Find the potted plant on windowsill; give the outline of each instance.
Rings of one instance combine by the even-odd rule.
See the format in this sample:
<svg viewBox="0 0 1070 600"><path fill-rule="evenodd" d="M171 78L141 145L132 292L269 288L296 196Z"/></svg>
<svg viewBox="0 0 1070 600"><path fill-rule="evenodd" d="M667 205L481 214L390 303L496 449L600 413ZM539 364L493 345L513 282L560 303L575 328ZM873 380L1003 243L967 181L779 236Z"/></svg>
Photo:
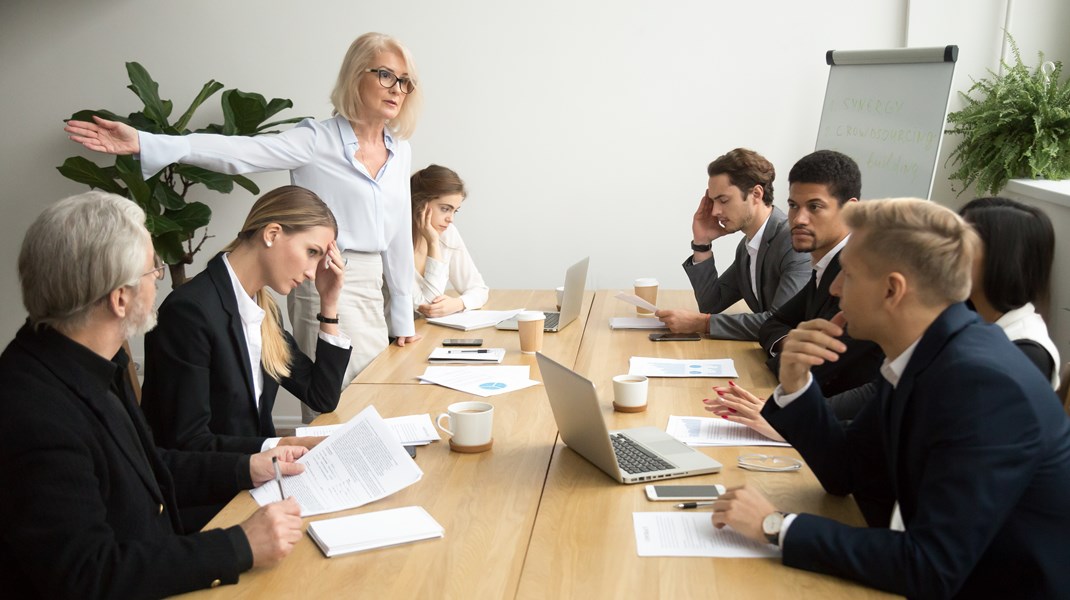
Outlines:
<svg viewBox="0 0 1070 600"><path fill-rule="evenodd" d="M1070 177L1070 81L1061 81L1062 61L1045 62L1041 53L1039 65L1032 70L1023 63L1018 47L1008 32L1007 37L1013 51L1014 65L1003 63L1004 73L997 74L989 70L990 77L976 80L966 93L959 92L966 104L965 108L948 114L949 129L945 133L961 135L961 139L948 159L956 170L948 177L963 184L959 194L975 183L978 193L999 193L1010 179L1020 178L1039 179L1064 179Z"/></svg>
<svg viewBox="0 0 1070 600"><path fill-rule="evenodd" d="M81 156L67 158L57 170L68 179L129 198L146 211L146 225L157 253L169 266L173 288L181 285L186 280L185 269L209 236L206 230L194 246L195 230L207 226L211 218L211 209L201 202L185 201L189 190L198 185L222 193L230 193L236 184L254 194L259 194L259 187L245 176L220 173L197 167L172 163L147 180L143 180L138 160L132 156L116 156L113 166L100 166ZM173 102L159 98L158 84L140 64L128 61L126 67L130 82L128 88L136 94L144 105L143 109L123 117L106 110L84 110L74 113L70 118L89 121L95 116L128 124L141 131L173 135L208 133L249 136L277 132L274 127L298 122L306 117L297 117L264 123L281 111L292 107L292 100L276 98L268 101L261 95L232 89L222 91L221 100L224 122L191 131L188 126L195 112L205 101L225 86L212 79L205 84L186 110L175 122L170 122Z"/></svg>

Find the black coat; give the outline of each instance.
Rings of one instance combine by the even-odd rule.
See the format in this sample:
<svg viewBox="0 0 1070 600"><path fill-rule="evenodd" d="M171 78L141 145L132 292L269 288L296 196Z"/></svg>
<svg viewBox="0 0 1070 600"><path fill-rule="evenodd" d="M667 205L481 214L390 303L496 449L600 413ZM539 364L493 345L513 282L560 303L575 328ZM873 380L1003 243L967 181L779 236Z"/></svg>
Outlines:
<svg viewBox="0 0 1070 600"><path fill-rule="evenodd" d="M233 285L221 254L208 263L205 270L170 294L160 308L159 325L145 337L146 363L142 408L160 446L190 450L220 450L258 453L265 439L276 436L271 414L280 384L264 372L259 412L253 401L253 384L248 351ZM291 351L291 374L281 382L284 387L316 411L329 412L336 408L351 350L342 349L319 339L315 363L302 353L289 333L282 331Z"/></svg>
<svg viewBox="0 0 1070 600"><path fill-rule="evenodd" d="M198 453L158 450L121 376L128 359L122 351L110 362L52 329L37 330L26 324L0 357L0 511L6 522L0 530L0 589L5 597L80 598L126 598L159 597L207 587L215 580L232 584L253 562L247 539L239 526L183 536L179 505L221 502L251 486L248 456L226 453Z"/></svg>

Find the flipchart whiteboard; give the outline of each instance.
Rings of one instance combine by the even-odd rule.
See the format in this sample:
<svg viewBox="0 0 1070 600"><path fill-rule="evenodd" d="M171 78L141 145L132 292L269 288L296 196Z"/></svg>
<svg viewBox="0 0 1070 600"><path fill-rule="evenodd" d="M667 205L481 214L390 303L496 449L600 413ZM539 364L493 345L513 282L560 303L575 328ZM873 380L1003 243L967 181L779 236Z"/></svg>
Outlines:
<svg viewBox="0 0 1070 600"><path fill-rule="evenodd" d="M908 196L929 199L944 129L958 46L945 47L882 50L830 51L825 55L830 71L815 149L833 149L848 155L858 163L862 174L862 198L867 199Z"/></svg>

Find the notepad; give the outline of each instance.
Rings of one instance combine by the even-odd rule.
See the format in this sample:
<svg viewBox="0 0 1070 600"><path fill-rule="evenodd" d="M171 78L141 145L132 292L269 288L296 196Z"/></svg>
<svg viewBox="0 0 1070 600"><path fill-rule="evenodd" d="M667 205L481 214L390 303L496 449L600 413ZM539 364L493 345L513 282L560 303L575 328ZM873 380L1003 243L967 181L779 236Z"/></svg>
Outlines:
<svg viewBox="0 0 1070 600"><path fill-rule="evenodd" d="M419 505L399 508L310 522L307 532L324 554L328 557L414 542L427 539L440 538L444 536L444 529L436 520Z"/></svg>
<svg viewBox="0 0 1070 600"><path fill-rule="evenodd" d="M505 311L477 310L465 311L443 317L426 319L429 323L466 331L483 328L492 327L503 321L514 317L524 309L514 309Z"/></svg>

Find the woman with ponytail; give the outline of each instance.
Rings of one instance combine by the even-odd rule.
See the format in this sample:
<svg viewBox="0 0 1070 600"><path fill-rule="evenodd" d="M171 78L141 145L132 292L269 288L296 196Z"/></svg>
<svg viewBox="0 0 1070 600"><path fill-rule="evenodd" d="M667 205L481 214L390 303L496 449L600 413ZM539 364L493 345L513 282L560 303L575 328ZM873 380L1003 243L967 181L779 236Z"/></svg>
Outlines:
<svg viewBox="0 0 1070 600"><path fill-rule="evenodd" d="M337 227L332 211L313 193L297 186L283 186L264 195L253 206L237 238L208 263L204 271L171 293L160 307L158 328L146 335L146 372L142 407L159 446L178 449L254 453L277 445L271 410L280 385L317 411L328 412L336 408L351 350L349 339L339 331L337 307L344 276L344 264L336 243ZM307 280L313 280L320 299L318 339L314 361L301 352L290 333L282 328L281 314L268 288L284 296ZM282 444L312 446L323 438L282 438Z"/></svg>

